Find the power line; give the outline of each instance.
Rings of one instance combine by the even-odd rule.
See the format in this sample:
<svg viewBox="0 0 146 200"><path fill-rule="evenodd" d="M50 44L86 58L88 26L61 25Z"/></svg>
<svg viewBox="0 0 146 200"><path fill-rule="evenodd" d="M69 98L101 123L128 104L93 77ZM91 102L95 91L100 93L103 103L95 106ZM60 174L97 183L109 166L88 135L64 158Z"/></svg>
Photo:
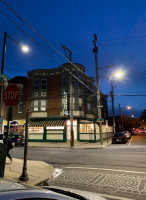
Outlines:
<svg viewBox="0 0 146 200"><path fill-rule="evenodd" d="M138 97L143 96L141 97L146 97L146 95L141 95L131 94L133 95L126 94L122 95L118 94L114 94L113 96L129 96L133 97L131 96L136 97L137 96ZM112 94L108 95L111 96L111 95Z"/></svg>
<svg viewBox="0 0 146 200"><path fill-rule="evenodd" d="M83 13L77 3L76 0L73 0L75 5L78 10L84 21L88 27L92 34L94 34L92 27L90 25L83 14Z"/></svg>
<svg viewBox="0 0 146 200"><path fill-rule="evenodd" d="M28 23L18 15L16 11L9 6L4 0L0 0L16 15L25 25L26 25L35 33L40 37L46 42L50 45L49 46L57 52L71 64L81 72L86 75L83 71L79 68L67 58L57 49L43 36L35 29Z"/></svg>
<svg viewBox="0 0 146 200"><path fill-rule="evenodd" d="M93 90L89 87L77 77L71 72L70 71L70 70L65 67L64 66L64 65L59 62L56 58L49 53L48 53L47 49L43 47L36 41L28 34L19 26L10 18L9 19L8 15L6 15L0 8L0 12L6 17L18 28L33 42L38 46L54 60L67 71L77 80L92 92L94 93L96 92L92 91ZM70 62L73 66L77 66L75 65L71 62ZM79 69L78 66L77 68ZM87 76L85 73L84 74Z"/></svg>

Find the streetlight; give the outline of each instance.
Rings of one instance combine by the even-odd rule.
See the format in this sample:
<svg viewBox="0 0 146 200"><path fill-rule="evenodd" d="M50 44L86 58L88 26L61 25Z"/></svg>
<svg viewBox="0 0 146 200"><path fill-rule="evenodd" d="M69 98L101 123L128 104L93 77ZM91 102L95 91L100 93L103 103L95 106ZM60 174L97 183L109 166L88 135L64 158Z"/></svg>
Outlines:
<svg viewBox="0 0 146 200"><path fill-rule="evenodd" d="M111 84L111 94L110 92L112 101L112 106L113 120L113 133L114 135L116 131L115 128L115 116L114 101L114 92L113 87L114 89L113 80L119 80L123 79L124 75L124 72L122 70L118 70L116 71L110 76ZM122 118L121 119L122 121Z"/></svg>
<svg viewBox="0 0 146 200"><path fill-rule="evenodd" d="M11 37L7 35L7 32L4 32L3 50L2 55L2 60L1 71L1 75L5 74L4 73L5 60L6 48L6 40L7 38L11 40L15 43L20 46L23 51L24 52L28 52L29 48L25 45L25 46L21 43L19 43L15 40L11 38ZM12 107L8 107L8 113L7 126L7 130L5 134L6 140L6 149L7 147L8 140L9 124L10 120L10 116L12 109ZM2 97L1 99L2 93L2 84L0 87L0 102L1 100L0 105L0 117L2 114L1 110L2 106ZM1 167L4 168L0 170L3 171L2 177L3 176L4 176L5 163L6 159L6 152L4 155L3 161L4 159L4 166Z"/></svg>
<svg viewBox="0 0 146 200"><path fill-rule="evenodd" d="M127 108L126 106L127 110L131 110L131 106L127 106Z"/></svg>

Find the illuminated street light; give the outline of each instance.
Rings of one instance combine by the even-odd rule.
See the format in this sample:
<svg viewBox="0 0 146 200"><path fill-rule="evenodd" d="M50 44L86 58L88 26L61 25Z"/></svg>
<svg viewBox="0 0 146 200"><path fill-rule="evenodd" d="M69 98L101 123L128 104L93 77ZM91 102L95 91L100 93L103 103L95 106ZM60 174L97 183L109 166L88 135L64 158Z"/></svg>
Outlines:
<svg viewBox="0 0 146 200"><path fill-rule="evenodd" d="M117 70L111 74L110 79L113 80L120 80L124 78L125 74L126 73L122 70Z"/></svg>
<svg viewBox="0 0 146 200"><path fill-rule="evenodd" d="M131 109L131 106L128 106L126 107L128 111L129 110Z"/></svg>
<svg viewBox="0 0 146 200"><path fill-rule="evenodd" d="M29 47L23 44L20 44L21 49L24 53L28 53L29 51Z"/></svg>
<svg viewBox="0 0 146 200"><path fill-rule="evenodd" d="M132 118L134 118L134 115L131 115Z"/></svg>

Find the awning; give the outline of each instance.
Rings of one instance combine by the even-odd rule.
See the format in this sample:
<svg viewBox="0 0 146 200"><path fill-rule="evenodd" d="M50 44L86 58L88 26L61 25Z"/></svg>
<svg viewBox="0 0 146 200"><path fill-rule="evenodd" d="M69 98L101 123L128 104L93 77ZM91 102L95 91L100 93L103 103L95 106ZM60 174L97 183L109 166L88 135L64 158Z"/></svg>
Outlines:
<svg viewBox="0 0 146 200"><path fill-rule="evenodd" d="M29 127L39 127L54 126L64 126L65 120L53 120L49 121L30 121L29 123Z"/></svg>

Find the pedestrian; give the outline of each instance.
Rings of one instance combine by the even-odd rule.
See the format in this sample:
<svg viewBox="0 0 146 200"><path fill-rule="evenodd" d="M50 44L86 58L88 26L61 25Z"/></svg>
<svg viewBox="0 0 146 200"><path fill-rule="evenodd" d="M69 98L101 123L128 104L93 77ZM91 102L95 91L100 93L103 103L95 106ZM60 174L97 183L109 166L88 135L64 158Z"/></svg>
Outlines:
<svg viewBox="0 0 146 200"><path fill-rule="evenodd" d="M10 160L12 163L12 157L9 152L11 148L12 150L13 148L12 142L9 136L8 138L8 142L7 144L6 138L7 137L4 137L3 142L6 146L7 145L7 156Z"/></svg>

